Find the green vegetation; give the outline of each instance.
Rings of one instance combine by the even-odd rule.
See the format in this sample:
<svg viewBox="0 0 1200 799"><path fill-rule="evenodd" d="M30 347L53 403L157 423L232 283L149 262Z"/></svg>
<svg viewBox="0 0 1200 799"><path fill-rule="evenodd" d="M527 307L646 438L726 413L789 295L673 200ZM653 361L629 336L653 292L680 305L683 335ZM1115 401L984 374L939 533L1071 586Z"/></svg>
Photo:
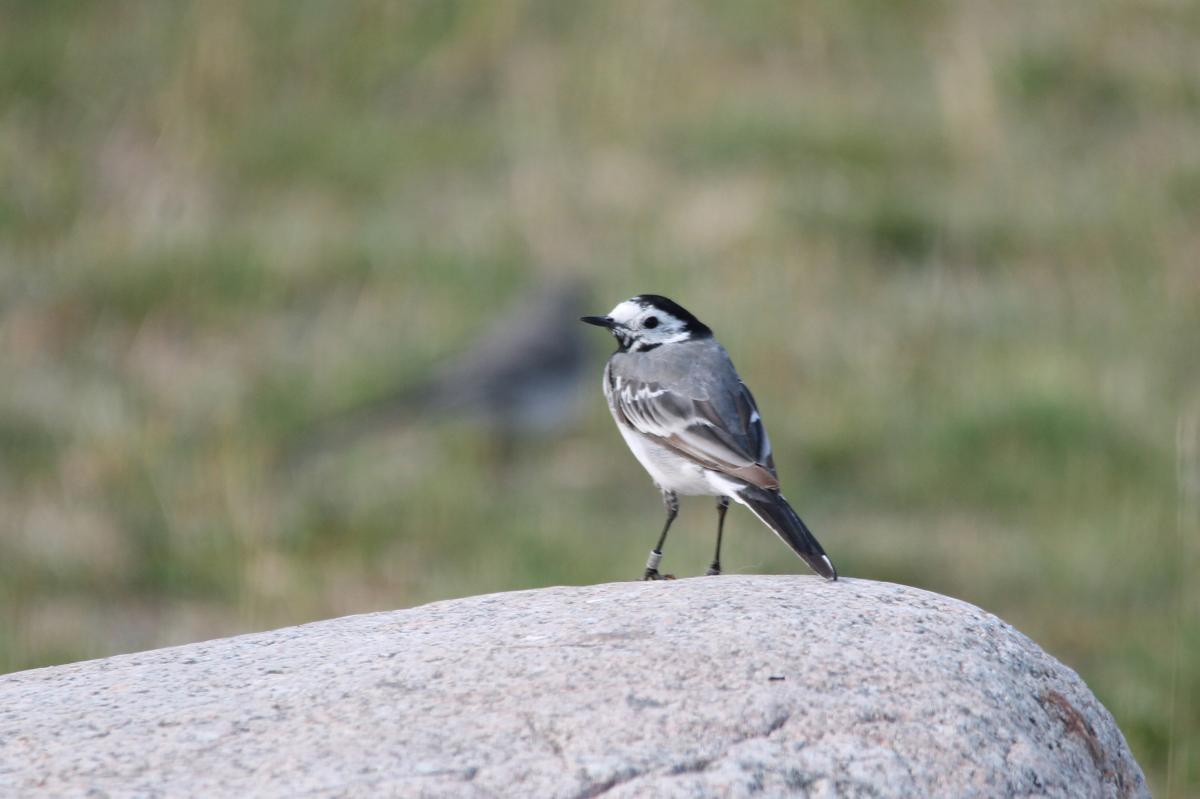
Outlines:
<svg viewBox="0 0 1200 799"><path fill-rule="evenodd" d="M960 597L1003 616L1081 673L1117 718L1160 797L1200 794L1200 5L1170 2L954 3L812 2L692 3L431 2L331 4L306 2L81 4L0 2L0 670L10 670L472 593L635 577L660 520L658 498L612 428L597 389L576 429L520 445L512 474L497 476L488 437L459 420L424 423L342 450L294 474L274 466L287 438L327 413L424 375L538 276L573 270L592 276L596 311L641 290L673 295L716 328L760 400L788 493L847 575L896 580ZM743 511L730 514L727 570L802 571L802 566ZM709 502L685 502L666 561L677 574L702 574L714 531ZM596 340L597 375L609 342Z"/></svg>

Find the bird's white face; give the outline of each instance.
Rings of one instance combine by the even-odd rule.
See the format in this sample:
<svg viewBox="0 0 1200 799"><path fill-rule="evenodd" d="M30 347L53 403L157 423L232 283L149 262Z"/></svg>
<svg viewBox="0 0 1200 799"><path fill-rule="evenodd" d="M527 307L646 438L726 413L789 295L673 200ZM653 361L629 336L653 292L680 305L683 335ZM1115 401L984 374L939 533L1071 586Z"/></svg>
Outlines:
<svg viewBox="0 0 1200 799"><path fill-rule="evenodd" d="M637 296L618 304L606 317L593 316L583 317L581 321L608 329L618 341L620 351L646 352L665 344L682 342L712 336L712 331L688 311L673 301L660 295L647 294Z"/></svg>
<svg viewBox="0 0 1200 799"><path fill-rule="evenodd" d="M612 329L614 335L623 342L627 348L637 351L647 350L663 344L685 341L691 337L685 322L663 309L635 298L623 302L614 307L607 316L615 323Z"/></svg>

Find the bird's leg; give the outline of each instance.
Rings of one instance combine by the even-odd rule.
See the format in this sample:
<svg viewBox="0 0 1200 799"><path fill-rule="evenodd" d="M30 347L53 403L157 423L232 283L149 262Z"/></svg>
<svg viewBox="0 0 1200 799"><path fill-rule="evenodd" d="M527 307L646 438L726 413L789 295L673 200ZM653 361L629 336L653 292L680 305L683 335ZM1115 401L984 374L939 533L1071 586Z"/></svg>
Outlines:
<svg viewBox="0 0 1200 799"><path fill-rule="evenodd" d="M678 512L679 506L677 495L673 492L664 490L662 494L667 513L667 518L655 548L649 554L643 580L674 579L672 575L661 575L657 570L662 557L662 551L668 531Z"/></svg>
<svg viewBox="0 0 1200 799"><path fill-rule="evenodd" d="M720 554L725 516L729 505L730 499L726 496L720 496L717 500L718 526L716 548L714 558L706 573L710 576L720 575L722 572L720 562Z"/></svg>

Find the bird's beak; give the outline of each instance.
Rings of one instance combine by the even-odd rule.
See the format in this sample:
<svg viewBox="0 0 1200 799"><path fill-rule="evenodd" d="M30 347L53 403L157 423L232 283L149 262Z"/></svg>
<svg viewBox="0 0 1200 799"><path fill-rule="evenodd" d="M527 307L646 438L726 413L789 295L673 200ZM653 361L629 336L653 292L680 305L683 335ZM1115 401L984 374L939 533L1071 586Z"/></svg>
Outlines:
<svg viewBox="0 0 1200 799"><path fill-rule="evenodd" d="M611 330L616 324L612 318L607 316L583 316L580 321L590 324L606 328Z"/></svg>

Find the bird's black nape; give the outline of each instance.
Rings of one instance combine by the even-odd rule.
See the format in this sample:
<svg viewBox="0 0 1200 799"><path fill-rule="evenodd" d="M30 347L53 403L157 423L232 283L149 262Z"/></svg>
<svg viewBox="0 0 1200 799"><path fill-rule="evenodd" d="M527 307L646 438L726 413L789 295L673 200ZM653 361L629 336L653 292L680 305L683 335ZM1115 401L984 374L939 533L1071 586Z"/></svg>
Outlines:
<svg viewBox="0 0 1200 799"><path fill-rule="evenodd" d="M672 316L684 323L685 329L693 338L703 338L713 336L710 328L699 320L689 311L665 296L653 294L640 294L634 300L648 307L653 307L668 313Z"/></svg>

